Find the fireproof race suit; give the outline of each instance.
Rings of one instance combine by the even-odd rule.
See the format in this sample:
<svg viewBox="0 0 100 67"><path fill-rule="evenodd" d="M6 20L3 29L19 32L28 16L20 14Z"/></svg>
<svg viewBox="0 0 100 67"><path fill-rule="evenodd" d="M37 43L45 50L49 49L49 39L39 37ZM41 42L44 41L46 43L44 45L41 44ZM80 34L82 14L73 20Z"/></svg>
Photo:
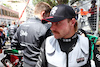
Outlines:
<svg viewBox="0 0 100 67"><path fill-rule="evenodd" d="M72 38L76 36L74 35L71 39L63 39L63 41L61 41L61 39L58 40L53 37L55 36L51 36L46 39L42 46L40 55L39 57L39 61L37 63L36 67L91 67L90 62L90 51L89 42L88 38L85 37L80 35L76 35L77 37L73 39ZM70 45L73 44L69 49L68 47L70 46L67 46L66 48L66 45ZM65 48L66 49L61 49L64 48ZM60 45L64 45L62 46ZM65 47L62 47L64 46L65 46ZM77 43L74 43L75 42Z"/></svg>

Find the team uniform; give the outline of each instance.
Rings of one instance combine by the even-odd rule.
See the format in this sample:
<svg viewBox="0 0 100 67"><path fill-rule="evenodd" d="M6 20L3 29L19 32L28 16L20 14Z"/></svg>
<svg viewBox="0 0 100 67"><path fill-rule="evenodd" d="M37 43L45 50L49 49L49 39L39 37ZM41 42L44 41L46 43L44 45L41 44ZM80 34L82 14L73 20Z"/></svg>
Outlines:
<svg viewBox="0 0 100 67"><path fill-rule="evenodd" d="M36 66L37 67L91 67L90 60L90 54L91 56L90 52L91 48L90 50L90 43L87 37L86 37L79 35L76 34L70 38L66 39L59 39L57 40L53 37L55 36L51 36L47 38L45 42L44 42L42 46L41 51L39 58L39 60Z"/></svg>
<svg viewBox="0 0 100 67"><path fill-rule="evenodd" d="M48 29L47 28L44 24L42 24L41 20L36 17L32 18L31 18L21 25L17 30L17 31L14 36L12 41L13 45L11 46L16 46L18 50L19 49L23 49L23 55L24 63L28 65L32 65L30 66L34 67L38 59L38 54L39 56L41 44L45 38L45 34Z"/></svg>

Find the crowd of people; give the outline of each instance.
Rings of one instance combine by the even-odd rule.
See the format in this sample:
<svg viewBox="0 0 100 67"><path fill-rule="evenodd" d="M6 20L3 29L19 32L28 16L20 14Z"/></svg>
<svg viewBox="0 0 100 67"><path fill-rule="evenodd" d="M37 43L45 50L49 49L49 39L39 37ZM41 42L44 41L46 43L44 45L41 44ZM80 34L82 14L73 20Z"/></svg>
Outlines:
<svg viewBox="0 0 100 67"><path fill-rule="evenodd" d="M10 42L11 40L11 36L13 36L16 31L18 27L15 23L16 22L12 22L11 26L10 23L9 26L5 23L3 22L1 22L0 27L0 41L1 45L0 43L0 48L3 48L1 47L6 45L5 44L8 40L8 38ZM16 28L14 27L12 27L13 23L15 27L16 26ZM11 31L12 31L12 32L11 33ZM12 35L12 33L13 33L13 34Z"/></svg>
<svg viewBox="0 0 100 67"><path fill-rule="evenodd" d="M82 32L79 32L78 28L78 24L77 20L78 16L76 19L77 14L76 14L74 9L70 6L63 4L62 4L55 6L52 9L51 7L48 3L44 2L38 2L40 3L36 4L34 11L34 17L30 18L24 23L22 24L18 27L15 25L14 25L15 23L12 24L8 29L9 37L11 41L11 43L12 49L16 47L17 50L22 50L23 52L23 67L93 67L91 63L91 60L93 60L95 62L95 66L98 67L100 66L100 53L97 48L99 46L95 46L94 51L94 59L92 59L91 58L91 42L86 35L86 32L83 30L79 30ZM3 32L4 29L1 29L4 27L0 28L0 32ZM4 37L8 37L7 36L6 32L2 34L4 34ZM83 33L86 36L82 36Z"/></svg>

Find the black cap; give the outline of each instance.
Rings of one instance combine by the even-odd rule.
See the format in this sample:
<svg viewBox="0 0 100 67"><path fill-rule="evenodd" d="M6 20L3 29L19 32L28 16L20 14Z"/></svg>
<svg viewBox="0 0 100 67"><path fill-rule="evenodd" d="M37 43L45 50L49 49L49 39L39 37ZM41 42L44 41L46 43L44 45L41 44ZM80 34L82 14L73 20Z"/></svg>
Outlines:
<svg viewBox="0 0 100 67"><path fill-rule="evenodd" d="M50 16L44 19L42 19L43 23L44 21L53 22L58 22L67 18L68 19L76 18L74 17L76 16L75 12L72 7L69 6L64 4L60 4L62 5L58 5L54 7L53 7L50 13Z"/></svg>

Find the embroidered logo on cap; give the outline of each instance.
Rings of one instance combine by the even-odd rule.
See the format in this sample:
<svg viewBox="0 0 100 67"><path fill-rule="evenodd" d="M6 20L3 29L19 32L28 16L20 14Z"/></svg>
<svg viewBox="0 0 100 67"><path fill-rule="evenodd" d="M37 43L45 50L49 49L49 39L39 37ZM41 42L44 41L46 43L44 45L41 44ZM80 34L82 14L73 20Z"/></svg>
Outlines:
<svg viewBox="0 0 100 67"><path fill-rule="evenodd" d="M56 12L58 8L59 7L54 7L53 9L52 7L52 11L51 9L50 15L54 15Z"/></svg>
<svg viewBox="0 0 100 67"><path fill-rule="evenodd" d="M77 63L83 62L84 61L84 57L80 58L78 58L77 61Z"/></svg>

